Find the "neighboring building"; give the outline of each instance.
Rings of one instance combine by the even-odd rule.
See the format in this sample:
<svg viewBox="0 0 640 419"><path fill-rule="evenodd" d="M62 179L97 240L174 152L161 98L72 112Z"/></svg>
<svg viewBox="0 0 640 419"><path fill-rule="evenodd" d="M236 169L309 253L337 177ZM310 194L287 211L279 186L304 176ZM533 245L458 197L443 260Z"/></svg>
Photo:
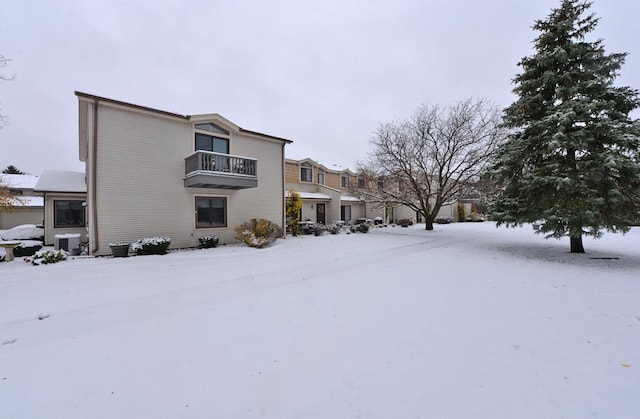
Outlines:
<svg viewBox="0 0 640 419"><path fill-rule="evenodd" d="M366 218L366 207L364 202L351 196L348 190L357 184L357 175L348 169L341 170L329 169L325 166L308 158L300 160L286 159L285 164L286 169L285 176L287 196L290 190L294 190L301 195L303 205L301 219L326 224L330 224L340 220L351 225L357 218Z"/></svg>
<svg viewBox="0 0 640 419"><path fill-rule="evenodd" d="M10 194L15 197L18 204L14 208L11 212L4 212L0 211L0 230L8 229L20 225L28 224L41 225L43 222L43 198L33 190L38 180L37 176L22 174L0 174L0 185L7 188Z"/></svg>
<svg viewBox="0 0 640 419"><path fill-rule="evenodd" d="M55 235L73 233L79 233L82 241L86 241L87 233L86 201L87 189L84 172L53 170L44 170L34 188L35 192L42 194L44 198L44 215L43 220L45 245L55 245Z"/></svg>
<svg viewBox="0 0 640 419"><path fill-rule="evenodd" d="M404 204L397 203L402 199L407 199L412 196L411 188L407 196L406 192L406 186L396 178L391 177L381 178L366 178L359 175L357 195L367 202L368 213L368 218L381 218L385 224L396 223L400 220L405 219L409 219L418 223L423 223L425 220L420 213ZM466 214L470 214L472 203L479 200L469 198L464 200L458 200L454 199L443 203L437 214L436 219L441 218L447 218L453 221L458 221L458 205L464 206Z"/></svg>
<svg viewBox="0 0 640 419"><path fill-rule="evenodd" d="M164 236L171 238L171 248L197 247L199 237L212 234L219 235L221 244L236 241L233 227L253 218L265 218L284 226L284 148L289 140L244 129L217 114L182 115L83 93L76 92L79 102L79 157L86 165L86 221L90 253L96 255L110 254L109 243L124 241L132 242L145 237Z"/></svg>

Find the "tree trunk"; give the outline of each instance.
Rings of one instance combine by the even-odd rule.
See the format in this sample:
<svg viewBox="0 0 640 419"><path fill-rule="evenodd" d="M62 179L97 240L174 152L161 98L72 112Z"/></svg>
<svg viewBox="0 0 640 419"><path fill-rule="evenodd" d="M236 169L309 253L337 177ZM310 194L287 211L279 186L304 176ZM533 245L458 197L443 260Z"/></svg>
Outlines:
<svg viewBox="0 0 640 419"><path fill-rule="evenodd" d="M577 236L579 237L570 237L570 252L573 253L585 253L584 246L583 248L582 236Z"/></svg>
<svg viewBox="0 0 640 419"><path fill-rule="evenodd" d="M425 230L433 230L433 220L428 218L426 218L425 223Z"/></svg>

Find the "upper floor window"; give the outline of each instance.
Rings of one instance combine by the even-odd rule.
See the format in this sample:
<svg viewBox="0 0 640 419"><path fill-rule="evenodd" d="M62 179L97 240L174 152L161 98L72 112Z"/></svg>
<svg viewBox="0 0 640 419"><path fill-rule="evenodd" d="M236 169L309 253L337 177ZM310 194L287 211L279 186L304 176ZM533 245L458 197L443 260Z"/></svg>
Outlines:
<svg viewBox="0 0 640 419"><path fill-rule="evenodd" d="M324 185L325 183L325 174L323 170L318 170L318 182L316 182L320 185Z"/></svg>
<svg viewBox="0 0 640 419"><path fill-rule="evenodd" d="M346 188L350 187L349 186L349 175L346 173L342 173L341 176L341 187Z"/></svg>
<svg viewBox="0 0 640 419"><path fill-rule="evenodd" d="M358 188L363 189L366 187L366 183L364 178L362 177L358 177Z"/></svg>
<svg viewBox="0 0 640 419"><path fill-rule="evenodd" d="M210 151L225 154L229 154L229 131L223 129L212 123L204 123L200 124L195 124L195 150L199 150Z"/></svg>
<svg viewBox="0 0 640 419"><path fill-rule="evenodd" d="M54 228L71 227L85 227L85 209L82 200L54 200Z"/></svg>
<svg viewBox="0 0 640 419"><path fill-rule="evenodd" d="M312 168L308 165L303 165L305 164L301 165L300 177L301 181L308 182L312 182Z"/></svg>
<svg viewBox="0 0 640 419"><path fill-rule="evenodd" d="M382 179L378 179L377 181L377 185L378 189L384 189L384 180Z"/></svg>

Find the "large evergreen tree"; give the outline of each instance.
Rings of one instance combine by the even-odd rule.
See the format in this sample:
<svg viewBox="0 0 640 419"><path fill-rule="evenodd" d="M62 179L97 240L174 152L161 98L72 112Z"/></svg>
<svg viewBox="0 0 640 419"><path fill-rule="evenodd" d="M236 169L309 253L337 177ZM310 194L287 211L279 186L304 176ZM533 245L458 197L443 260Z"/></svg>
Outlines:
<svg viewBox="0 0 640 419"><path fill-rule="evenodd" d="M514 226L541 219L545 222L540 231L554 238L569 236L572 253L584 253L582 235L599 237L604 230L628 232L629 225L639 219L640 203L640 123L630 119L629 113L640 105L637 90L626 87L614 87L613 82L625 60L626 53L605 53L602 39L589 43L584 37L595 29L598 21L594 14L586 14L592 3L575 0L563 0L559 8L553 10L546 20L536 21L533 29L541 33L534 41L535 54L519 61L522 72L514 78L514 93L520 97L504 111L505 125L512 130L509 139L496 158L492 173L503 188L494 205L494 217L500 225Z"/></svg>

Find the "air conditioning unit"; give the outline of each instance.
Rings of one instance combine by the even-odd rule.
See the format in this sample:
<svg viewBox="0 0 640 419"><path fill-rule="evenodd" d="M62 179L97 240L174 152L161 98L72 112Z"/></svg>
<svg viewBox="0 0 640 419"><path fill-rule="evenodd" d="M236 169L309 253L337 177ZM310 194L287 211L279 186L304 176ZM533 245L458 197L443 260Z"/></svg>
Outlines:
<svg viewBox="0 0 640 419"><path fill-rule="evenodd" d="M66 234L58 234L54 236L54 247L56 251L61 249L71 253L75 249L79 248L81 240L81 234L77 233L70 233Z"/></svg>

